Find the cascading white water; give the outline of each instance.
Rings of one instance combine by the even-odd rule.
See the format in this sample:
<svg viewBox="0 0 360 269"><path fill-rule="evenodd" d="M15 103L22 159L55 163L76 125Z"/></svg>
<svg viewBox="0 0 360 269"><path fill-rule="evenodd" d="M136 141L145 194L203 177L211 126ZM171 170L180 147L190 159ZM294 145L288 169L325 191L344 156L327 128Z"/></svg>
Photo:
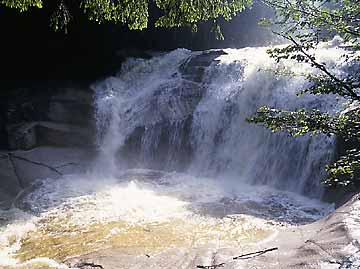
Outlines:
<svg viewBox="0 0 360 269"><path fill-rule="evenodd" d="M120 73L94 85L99 155L93 166L87 173L68 175L56 180L42 178L31 192L18 201L20 208L0 213L5 224L0 229L0 267L13 268L68 268L64 261L70 257L108 248L118 248L131 255L155 254L167 249L178 248L190 249L202 246L218 249L222 247L245 247L272 238L283 225L303 224L317 220L332 210L332 206L318 200L322 192L319 182L325 163L331 159L334 151L334 140L323 136L315 137L290 138L283 134L273 134L261 127L251 125L244 120L253 114L259 106L266 105L290 109L304 106L333 112L338 108L332 97L296 96L297 92L309 84L302 76L292 78L274 75L273 69L286 70L300 73L317 72L307 65L276 64L266 55L266 48L248 48L239 50L196 52L181 49L146 60L130 59L124 64ZM316 51L317 56L336 74L346 73L346 66L339 66L340 48L327 44Z"/></svg>
<svg viewBox="0 0 360 269"><path fill-rule="evenodd" d="M113 166L107 170L113 172L117 164L127 163L129 167L187 171L192 174L235 179L241 182L263 184L308 195L314 197L320 197L322 191L319 182L324 173L324 166L333 158L334 146L334 139L325 137L305 137L294 139L282 134L274 135L260 127L250 125L245 119L251 117L258 107L266 105L287 109L294 109L302 107L315 108L323 110L334 110L334 97L296 96L296 93L308 86L309 82L302 76L289 78L284 76L275 75L276 68L302 74L317 72L307 65L277 64L266 55L266 48L247 48L239 50L225 50L226 54L222 55L218 52L193 53L186 50L179 50L148 60L128 60L120 74L96 85L97 98L96 103L99 126L99 148L102 154L98 158ZM324 47L316 51L320 61L324 61L335 72L342 72L342 67L337 65L340 53L336 47Z"/></svg>
<svg viewBox="0 0 360 269"><path fill-rule="evenodd" d="M115 167L116 159L116 153L125 142L126 138L138 127L154 124L161 121L162 117L166 116L170 120L178 120L183 112L181 106L187 104L179 104L175 96L173 104L171 98L166 94L174 90L181 82L181 78L176 73L179 63L191 55L190 51L182 50L177 50L169 55L162 57L157 57L149 61L131 59L123 65L122 71L118 77L112 77L102 82L95 86L97 95L96 102L99 144L100 154L99 159L102 167L106 166L108 171L112 172ZM156 130L147 133L145 129L146 134L143 138L142 145L145 152L147 146L154 145L159 142L156 136ZM152 98L156 94L156 99ZM155 136L152 140L151 136Z"/></svg>

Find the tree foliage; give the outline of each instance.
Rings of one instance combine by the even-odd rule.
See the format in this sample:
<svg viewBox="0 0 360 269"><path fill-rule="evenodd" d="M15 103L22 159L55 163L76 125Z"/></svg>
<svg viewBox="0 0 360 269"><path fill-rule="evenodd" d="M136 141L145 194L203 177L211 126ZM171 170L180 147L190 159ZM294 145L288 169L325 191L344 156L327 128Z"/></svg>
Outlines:
<svg viewBox="0 0 360 269"><path fill-rule="evenodd" d="M278 47L268 50L268 54L277 62L291 60L304 64L308 64L320 71L317 75L307 75L308 80L312 82L311 86L299 93L299 95L306 93L318 95L333 94L345 99L353 108L334 114L324 113L317 110L310 110L302 109L295 111L288 111L266 107L259 108L255 116L247 121L254 123L261 124L275 132L282 131L294 136L309 134L314 135L322 133L328 135L335 135L345 140L351 147L338 161L326 167L328 174L324 183L330 186L337 186L360 185L360 153L358 145L360 145L360 109L359 105L360 95L360 59L359 55L360 45L360 6L358 0L323 0L319 1L309 0L262 0L277 12L274 20L264 19L262 24L273 28L275 34L287 40L289 44L282 47ZM318 60L313 52L320 43L331 40L335 35L340 36L346 49L346 53L341 57L344 62L354 67L352 71L340 77L332 73L326 65Z"/></svg>
<svg viewBox="0 0 360 269"><path fill-rule="evenodd" d="M42 8L42 1L40 0L0 0L0 4L4 5L10 8L13 8L17 9L22 12L27 11L29 8L34 7Z"/></svg>
<svg viewBox="0 0 360 269"><path fill-rule="evenodd" d="M227 20L231 19L247 7L251 6L253 0L74 0L78 2L78 7L82 9L89 19L101 23L109 21L126 25L132 30L141 30L147 28L149 15L149 4L155 5L160 10L161 16L155 23L155 27L170 27L191 26L195 29L198 22L202 21L213 20L219 33L219 28L216 23L216 20L221 17ZM71 12L68 7L67 1L75 1L73 0L51 0L56 2L56 8L53 12L50 23L54 30L65 30L71 19ZM41 8L46 0L0 0L0 4L23 11L27 11L30 7L36 7Z"/></svg>

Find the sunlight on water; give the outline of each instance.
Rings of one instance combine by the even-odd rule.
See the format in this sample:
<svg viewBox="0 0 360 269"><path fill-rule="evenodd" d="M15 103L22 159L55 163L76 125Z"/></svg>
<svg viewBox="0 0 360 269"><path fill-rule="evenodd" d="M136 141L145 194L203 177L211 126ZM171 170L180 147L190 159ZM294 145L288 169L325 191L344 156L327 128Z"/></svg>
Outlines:
<svg viewBox="0 0 360 269"><path fill-rule="evenodd" d="M133 178L140 178L135 171L133 175L129 174L126 181L109 180L101 189L95 184L85 184L80 176L70 176L57 180L46 180L35 190L23 199L21 205L30 210L17 225L9 224L1 234L2 254L7 260L0 261L1 265L11 268L61 268L67 258L109 248L120 248L123 254L141 255L152 254L171 248L190 248L214 243L217 247L227 246L237 247L255 243L270 237L276 233L276 227L259 218L241 214L231 215L224 212L223 216L217 217L212 207L216 207L221 196L214 182L207 180L208 193L204 194L200 180L193 177L187 178L183 175L163 174L163 178L146 182L146 172L142 172L143 181L134 181ZM186 189L180 182L192 187ZM165 180L173 180L172 184ZM196 191L201 192L197 197ZM71 189L76 190L72 194Z"/></svg>
<svg viewBox="0 0 360 269"><path fill-rule="evenodd" d="M292 194L263 188L237 186L243 191L243 195L234 196L235 188L227 189L223 183L216 179L195 177L189 175L146 170L129 170L117 178L102 179L98 176L92 177L86 174L66 176L57 180L44 180L30 193L17 203L28 213L17 210L3 214L5 224L0 236L0 257L3 257L0 264L6 268L67 268L64 263L68 258L108 248L121 249L121 254L136 255L152 255L168 249L184 248L189 249L210 244L219 247L242 247L273 238L281 228L280 224L286 221L289 225L303 221L311 222L326 213L327 205Z"/></svg>
<svg viewBox="0 0 360 269"><path fill-rule="evenodd" d="M250 225L244 226L244 220L236 220L228 218L218 220L204 219L200 222L191 220L174 220L170 222L162 223L155 223L143 225L136 225L123 222L117 222L105 224L95 224L88 226L63 228L65 223L47 223L36 231L28 233L22 240L22 246L15 256L19 261L24 262L39 257L47 257L60 262L69 257L86 253L100 249L112 247L119 247L127 254L143 255L148 254L152 254L170 248L184 247L188 248L212 242L220 246L225 245L232 245L237 246L256 242L264 239L272 234L270 230Z"/></svg>

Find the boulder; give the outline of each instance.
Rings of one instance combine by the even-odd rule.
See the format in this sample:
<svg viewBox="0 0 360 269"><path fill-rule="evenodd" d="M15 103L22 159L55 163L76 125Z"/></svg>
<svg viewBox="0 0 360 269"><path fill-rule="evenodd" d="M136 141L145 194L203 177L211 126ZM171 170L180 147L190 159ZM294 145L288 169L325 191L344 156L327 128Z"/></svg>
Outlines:
<svg viewBox="0 0 360 269"><path fill-rule="evenodd" d="M74 125L49 122L45 122L30 122L8 127L9 139L8 137L10 149L15 150L19 149L26 150L32 149L39 146L49 146L68 147L72 146L81 147L93 147L94 131L91 129Z"/></svg>
<svg viewBox="0 0 360 269"><path fill-rule="evenodd" d="M216 63L216 58L220 57L219 56L227 54L225 51L221 50L208 50L210 51L205 51L197 55L193 56L179 68L183 78L192 81L192 82L201 83L205 74L206 69L211 65L211 64Z"/></svg>
<svg viewBox="0 0 360 269"><path fill-rule="evenodd" d="M94 139L94 134L93 130L83 127L79 127L75 125L63 124L47 122L39 122L36 129L37 136L38 146L42 146L47 145L61 147L73 147L71 146L80 147L92 147Z"/></svg>
<svg viewBox="0 0 360 269"><path fill-rule="evenodd" d="M36 129L37 123L35 122L30 122L32 123L17 124L12 126L8 126L7 128L8 138L9 148L12 149L22 149L26 150L31 149L37 146L37 140Z"/></svg>
<svg viewBox="0 0 360 269"><path fill-rule="evenodd" d="M93 92L87 89L69 88L57 89L58 93L53 96L51 96L49 104L48 112L47 116L49 121L54 122L71 124L85 126L92 126L93 122Z"/></svg>
<svg viewBox="0 0 360 269"><path fill-rule="evenodd" d="M42 145L67 146L91 146L94 132L93 107L93 92L87 87L82 86L64 87L58 86L52 89L38 86L38 88L15 89L9 93L8 101L4 107L6 117L0 119L0 126L6 126L5 131L1 131L0 135L7 135L8 143L2 148L8 148L11 150L21 149L26 150Z"/></svg>

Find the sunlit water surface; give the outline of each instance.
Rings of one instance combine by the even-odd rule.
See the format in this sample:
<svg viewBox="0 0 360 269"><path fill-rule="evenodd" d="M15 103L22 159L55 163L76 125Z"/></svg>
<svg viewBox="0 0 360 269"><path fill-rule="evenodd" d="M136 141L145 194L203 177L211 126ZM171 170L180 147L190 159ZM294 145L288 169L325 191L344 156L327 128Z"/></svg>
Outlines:
<svg viewBox="0 0 360 269"><path fill-rule="evenodd" d="M332 206L291 193L277 191L267 188L251 187L244 185L238 185L238 189L234 189L233 184L224 184L220 179L198 178L183 174L143 170L131 170L112 178L90 175L71 175L59 180L42 180L33 191L22 198L17 204L21 209L15 209L2 213L1 218L2 225L0 239L0 264L6 268L66 268L64 262L67 258L111 247L120 247L125 254L140 255L152 255L171 248L190 248L210 244L216 247L242 247L270 239L284 227L311 222L319 218L331 210Z"/></svg>

